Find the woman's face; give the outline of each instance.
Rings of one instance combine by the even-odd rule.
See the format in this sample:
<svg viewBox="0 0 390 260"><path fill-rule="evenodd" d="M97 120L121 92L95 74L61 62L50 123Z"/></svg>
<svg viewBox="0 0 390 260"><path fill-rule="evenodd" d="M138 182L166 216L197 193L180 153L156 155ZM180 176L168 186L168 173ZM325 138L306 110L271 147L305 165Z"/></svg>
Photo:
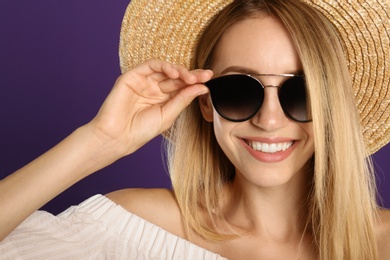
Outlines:
<svg viewBox="0 0 390 260"><path fill-rule="evenodd" d="M275 187L284 185L303 178L304 173L308 171L306 167L308 160L312 157L314 148L313 140L312 123L298 123L286 117L279 102L278 95L278 87L266 87L264 100L262 106L255 116L244 122L231 122L223 118L213 109L210 99L201 99L201 109L206 120L214 122L214 131L219 144L224 152L236 168L236 179L263 187ZM303 69L291 38L282 24L275 18L268 16L264 17L247 19L235 24L226 31L220 40L215 51L212 67L216 77L224 75L241 73L246 74L284 74L289 73L302 74ZM277 76L268 76L266 77L256 77L265 85L279 86L286 78Z"/></svg>

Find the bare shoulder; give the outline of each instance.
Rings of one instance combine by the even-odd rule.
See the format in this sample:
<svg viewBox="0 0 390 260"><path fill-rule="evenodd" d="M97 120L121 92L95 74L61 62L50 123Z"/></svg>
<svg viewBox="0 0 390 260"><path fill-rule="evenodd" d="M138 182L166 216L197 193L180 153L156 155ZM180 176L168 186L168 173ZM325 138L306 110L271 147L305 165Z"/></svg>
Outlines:
<svg viewBox="0 0 390 260"><path fill-rule="evenodd" d="M379 259L390 259L390 210L386 209L383 209L378 211L379 220L377 226L377 239L378 245Z"/></svg>
<svg viewBox="0 0 390 260"><path fill-rule="evenodd" d="M178 236L185 237L184 232L180 210L173 191L166 189L124 189L105 194L106 197L124 208L130 212Z"/></svg>

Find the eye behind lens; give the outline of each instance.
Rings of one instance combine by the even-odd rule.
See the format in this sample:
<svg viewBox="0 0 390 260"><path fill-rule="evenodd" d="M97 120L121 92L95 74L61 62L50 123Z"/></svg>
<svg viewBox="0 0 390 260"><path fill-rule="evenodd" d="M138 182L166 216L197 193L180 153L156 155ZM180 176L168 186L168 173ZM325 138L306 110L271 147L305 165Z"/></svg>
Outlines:
<svg viewBox="0 0 390 260"><path fill-rule="evenodd" d="M255 115L262 105L264 97L264 90L259 81L252 77L247 75L237 74L232 75L227 75L213 79L205 83L209 88L213 105L217 112L225 119L235 122L240 122L248 120Z"/></svg>
<svg viewBox="0 0 390 260"><path fill-rule="evenodd" d="M286 80L283 84L279 91L279 100L283 110L287 116L294 120L298 122L312 122L311 116L309 116L310 106L307 95L305 80L303 76L295 76Z"/></svg>

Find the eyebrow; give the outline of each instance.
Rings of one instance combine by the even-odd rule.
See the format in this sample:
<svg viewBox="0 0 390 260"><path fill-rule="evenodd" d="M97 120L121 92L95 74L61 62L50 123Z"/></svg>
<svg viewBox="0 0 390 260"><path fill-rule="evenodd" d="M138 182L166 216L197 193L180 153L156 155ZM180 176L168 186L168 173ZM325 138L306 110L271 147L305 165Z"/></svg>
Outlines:
<svg viewBox="0 0 390 260"><path fill-rule="evenodd" d="M236 72L244 74L258 74L260 73L252 69L244 67L236 66L229 66L221 72L221 75L225 74L229 72Z"/></svg>
<svg viewBox="0 0 390 260"><path fill-rule="evenodd" d="M229 72L235 72L243 74L256 75L263 75L260 73L250 68L239 66L229 66L220 73L220 75L223 75ZM284 74L279 73L277 73L281 75L285 74L298 75L304 75L303 70L300 70L296 71L290 71L287 73L282 73ZM265 73L264 75L266 75ZM273 75L275 75L274 73Z"/></svg>

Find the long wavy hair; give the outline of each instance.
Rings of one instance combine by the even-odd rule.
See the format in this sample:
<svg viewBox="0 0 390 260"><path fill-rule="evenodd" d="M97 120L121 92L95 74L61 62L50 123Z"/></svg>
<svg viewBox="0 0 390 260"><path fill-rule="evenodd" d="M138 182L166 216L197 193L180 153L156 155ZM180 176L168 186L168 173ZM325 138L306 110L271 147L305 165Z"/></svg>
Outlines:
<svg viewBox="0 0 390 260"><path fill-rule="evenodd" d="M354 100L352 85L342 47L336 32L329 21L318 11L306 4L296 0L273 0L269 1L239 0L232 3L222 10L210 23L199 38L191 68L210 68L213 61L213 53L220 38L227 28L241 20L262 15L271 15L280 20L291 34L304 69L312 112L315 150L313 159L313 177L311 191L308 195L307 218L306 223L314 237L314 245L320 259L377 259L376 242L374 231L376 216L375 183L371 164L365 149L359 117ZM234 167L224 154L216 141L212 123L205 121L201 114L198 102L194 101L179 117L170 131L167 146L168 164L174 191L186 225L204 238L213 240L230 239L235 236L221 234L213 223L218 219L223 218L220 208L222 189L231 183L234 178ZM206 221L205 211L211 221Z"/></svg>

